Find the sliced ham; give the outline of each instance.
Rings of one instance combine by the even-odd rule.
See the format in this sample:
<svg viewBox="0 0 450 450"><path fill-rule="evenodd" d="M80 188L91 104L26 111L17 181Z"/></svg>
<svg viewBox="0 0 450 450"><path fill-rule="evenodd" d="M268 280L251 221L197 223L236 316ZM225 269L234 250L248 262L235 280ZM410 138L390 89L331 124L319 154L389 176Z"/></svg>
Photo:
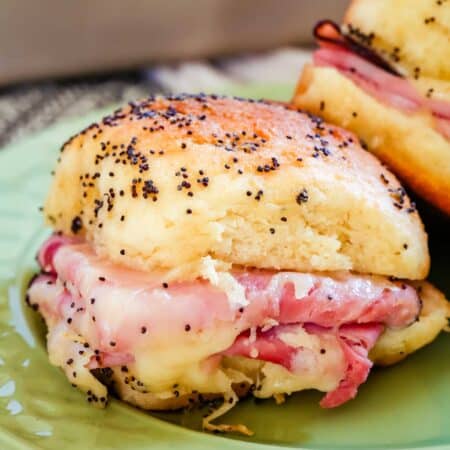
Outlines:
<svg viewBox="0 0 450 450"><path fill-rule="evenodd" d="M314 64L318 66L331 66L338 70L376 98L397 108L408 111L416 111L424 106L424 102L422 98L412 86L404 79L389 73L381 69L353 53L343 49L332 46L325 46L315 51L313 57Z"/></svg>
<svg viewBox="0 0 450 450"><path fill-rule="evenodd" d="M58 234L55 234L51 236L51 238L47 239L41 247L38 253L37 258L39 264L43 272L50 274L55 274L56 272L53 263L54 256L57 250L62 246L72 244L79 242L79 240L73 237L69 237Z"/></svg>
<svg viewBox="0 0 450 450"><path fill-rule="evenodd" d="M355 40L350 36L343 34L338 24L330 20L322 20L317 23L313 31L314 36L320 44L320 45L324 47L326 46L334 48L338 47L360 56L360 57L387 72L395 75L399 75L398 71L390 64L374 51L370 46L366 46ZM366 39L370 40L369 35Z"/></svg>
<svg viewBox="0 0 450 450"><path fill-rule="evenodd" d="M369 374L372 364L368 357L368 353L375 344L383 329L380 324L356 325L345 325L339 329L339 336L340 340L347 364L345 375L336 389L327 393L320 403L323 408L330 408L338 406L355 397L357 393L357 389L361 384L365 382Z"/></svg>
<svg viewBox="0 0 450 450"><path fill-rule="evenodd" d="M281 365L289 370L293 370L294 358L298 350L292 346L286 343L280 338L280 334L283 332L284 326L278 326L264 332L258 329L253 339L250 335L250 331L246 331L242 333L237 337L232 346L225 350L222 354L228 356L243 356L270 362Z"/></svg>
<svg viewBox="0 0 450 450"><path fill-rule="evenodd" d="M314 52L313 59L315 65L332 67L338 70L375 98L398 109L410 112L414 112L422 110L429 111L436 119L436 129L449 140L450 102L428 98L419 93L409 81L401 76L371 50L363 47L340 32L339 28L330 22L322 22L316 27L315 34L320 46L318 50Z"/></svg>
<svg viewBox="0 0 450 450"><path fill-rule="evenodd" d="M333 276L254 270L232 272L232 278L243 288L248 306L237 308L228 298L227 293L205 280L171 283L167 285L164 281L164 273L144 273L117 266L96 255L88 244L54 235L43 245L39 257L41 267L51 274L38 276L29 289L29 303L37 305L49 325L63 322L77 335L82 337L95 352L87 368L122 366L134 362L142 348L172 348L192 342L185 340L205 334L227 336L223 348L208 347L210 352L201 356L205 362L212 357L217 361L217 355L238 355L278 364L297 374L309 364L315 364L323 370L334 371L335 389L329 392L321 404L325 407L336 406L354 397L358 387L367 378L371 365L367 355L385 326L392 327L405 327L414 321L420 312L420 303L416 290L403 283L390 281L383 277L364 276L341 273ZM330 346L341 355L339 364L322 365L328 356L320 354L317 342L323 343L323 348ZM317 346L314 350L297 347L287 335L300 336L313 336Z"/></svg>
<svg viewBox="0 0 450 450"><path fill-rule="evenodd" d="M308 324L304 327L308 333L320 337L332 337L336 346L341 346L346 363L343 378L335 389L327 393L320 403L321 407L328 408L336 407L355 397L359 385L366 381L372 364L368 358L368 352L375 344L384 327L380 324L344 325L336 330ZM280 337L286 332L292 330L291 326L282 325L265 332L258 331L256 337L252 340L249 332L242 333L236 340L232 346L223 353L228 356L240 356L272 362L283 366L290 371L302 373L297 367L296 360L301 359L303 355L304 349L300 347L296 348L288 344ZM326 358L325 344L319 353L319 357Z"/></svg>

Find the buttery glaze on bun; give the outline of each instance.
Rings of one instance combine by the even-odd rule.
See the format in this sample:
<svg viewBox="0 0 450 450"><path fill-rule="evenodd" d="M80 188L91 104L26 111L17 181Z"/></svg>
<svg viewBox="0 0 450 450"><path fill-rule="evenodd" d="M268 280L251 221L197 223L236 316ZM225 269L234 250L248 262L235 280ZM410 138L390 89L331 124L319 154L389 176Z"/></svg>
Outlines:
<svg viewBox="0 0 450 450"><path fill-rule="evenodd" d="M347 270L421 280L427 275L429 264L426 235L415 208L394 176L371 155L362 149L354 135L325 123L321 119L279 105L210 96L179 96L166 98L158 97L131 104L85 130L65 144L45 208L45 214L50 224L59 231L84 237L93 244L97 253L116 263L143 270L170 269L176 278L191 278L202 274L204 258L211 257L217 269L228 269L232 265L300 271L326 271Z"/></svg>

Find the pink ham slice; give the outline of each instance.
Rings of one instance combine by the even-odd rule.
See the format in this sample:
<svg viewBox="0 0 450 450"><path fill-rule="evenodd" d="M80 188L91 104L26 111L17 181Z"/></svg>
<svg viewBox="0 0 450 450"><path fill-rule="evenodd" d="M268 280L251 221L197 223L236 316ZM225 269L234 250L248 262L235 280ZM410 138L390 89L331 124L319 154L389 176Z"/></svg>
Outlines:
<svg viewBox="0 0 450 450"><path fill-rule="evenodd" d="M377 67L351 52L331 45L327 45L314 52L313 59L315 65L320 66L329 66L334 67L357 84L363 89L376 98L397 108L408 111L415 111L424 106L424 101L411 85L405 80L397 76L391 74Z"/></svg>
<svg viewBox="0 0 450 450"><path fill-rule="evenodd" d="M345 375L336 389L327 393L320 403L321 407L330 408L338 406L355 397L359 386L366 381L373 363L368 358L368 353L375 344L383 329L380 324L368 324L366 325L344 325L339 330L339 335L343 351L347 362L347 366Z"/></svg>
<svg viewBox="0 0 450 450"><path fill-rule="evenodd" d="M240 334L236 339L232 346L221 354L228 356L243 356L279 364L283 366L289 370L293 370L293 360L298 350L285 343L279 336L287 326L278 326L264 332L257 329L254 341L250 337L250 332L246 331Z"/></svg>
<svg viewBox="0 0 450 450"><path fill-rule="evenodd" d="M325 397L321 400L320 405L325 408L331 408L336 407L355 397L357 393L358 386L365 382L369 374L372 364L368 357L368 353L375 344L384 327L379 324L368 324L360 325L356 324L344 325L336 331L307 323L304 327L308 333L320 336L325 334L333 335L341 347L347 363L344 376L336 389L327 393ZM290 330L291 326L280 325L264 332L258 330L253 342L250 336L250 332L245 332L238 336L233 345L222 354L229 356L243 356L271 362L282 366L295 373L295 358L303 350L299 348L294 348L279 338L281 334Z"/></svg>
<svg viewBox="0 0 450 450"><path fill-rule="evenodd" d="M75 238L63 236L59 234L55 234L48 238L41 247L38 253L37 258L39 264L41 268L45 273L49 273L54 274L56 273L53 263L54 255L61 246L78 243L79 241Z"/></svg>
<svg viewBox="0 0 450 450"><path fill-rule="evenodd" d="M244 288L249 305L243 308L237 308L229 302L225 293L204 280L163 284L163 274L150 274L116 266L95 255L89 245L66 237L52 236L43 246L39 255L41 267L52 274L40 275L33 283L29 292L31 304L37 304L47 322L65 321L77 333L82 335L96 351L97 358L91 361L90 368L129 364L133 359L136 346L151 345L155 339L175 346L178 339L183 339L188 331L194 333L220 326L227 326L236 331L236 338L232 347L223 349L222 354L250 356L250 348L245 344L249 328L259 329L254 343L260 359L278 364L295 371L292 361L298 351L281 340L278 335L288 327L302 327L308 333L318 336L325 334L335 336L343 351L346 369L339 385L334 391L328 393L320 404L325 407L336 406L354 397L358 387L367 378L371 365L367 355L385 326L404 327L413 322L420 311L420 302L416 291L410 286L382 278L347 274L334 277L254 270L235 272L234 277ZM310 286L297 298L292 280L294 276L309 277ZM275 324L268 332L260 331L268 320ZM49 283L55 284L53 294L48 296ZM280 274L284 277L281 282L276 278ZM279 288L273 289L274 280Z"/></svg>
<svg viewBox="0 0 450 450"><path fill-rule="evenodd" d="M390 74L375 66L354 54L342 49L327 46L316 51L313 56L314 65L332 67L338 70L372 96L382 102L390 105L396 108L409 112L416 112L422 110L429 110L435 118L436 124L436 128L446 139L450 139L450 103L442 101L426 99L421 96L406 80Z"/></svg>
<svg viewBox="0 0 450 450"><path fill-rule="evenodd" d="M377 99L399 109L413 112L422 109L429 110L439 121L437 128L445 137L449 138L448 127L442 122L448 122L450 118L450 103L446 101L425 98L405 79L388 70L387 64L369 49L363 47L342 34L338 26L330 21L322 21L315 27L315 35L321 48L316 51L313 56L314 63L318 66L329 66L337 69ZM367 59L355 53L359 50L368 53ZM378 59L378 65L371 62L373 58Z"/></svg>

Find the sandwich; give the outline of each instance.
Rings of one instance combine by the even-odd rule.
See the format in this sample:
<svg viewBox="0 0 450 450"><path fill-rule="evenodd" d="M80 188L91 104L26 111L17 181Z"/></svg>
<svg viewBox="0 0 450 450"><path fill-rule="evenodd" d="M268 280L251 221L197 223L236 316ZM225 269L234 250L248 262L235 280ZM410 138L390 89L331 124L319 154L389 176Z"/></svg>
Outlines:
<svg viewBox="0 0 450 450"><path fill-rule="evenodd" d="M352 0L341 27L330 21L319 22L313 31L320 48L314 52L312 63L306 65L300 78L293 101L295 105L320 115L325 120L353 131L361 139L365 146L391 168L400 179L418 195L425 199L445 214L450 214L450 2L443 0L431 1L425 0Z"/></svg>
<svg viewBox="0 0 450 450"><path fill-rule="evenodd" d="M155 97L131 103L81 131L63 145L43 212L54 233L40 247L38 260L41 271L28 288L27 302L44 317L48 329L47 344L50 363L61 368L71 383L86 394L87 401L100 408L106 405L109 392L145 410L180 409L211 400L222 404L202 421L205 430L251 432L242 424L218 424L213 421L233 407L240 397L274 398L278 403L293 392L312 388L324 392L321 407L334 408L354 398L360 385L365 382L373 364L391 365L432 341L447 324L448 306L445 296L425 280L429 269L427 237L414 204L394 176L374 156L362 149L355 135L283 104L199 94Z"/></svg>

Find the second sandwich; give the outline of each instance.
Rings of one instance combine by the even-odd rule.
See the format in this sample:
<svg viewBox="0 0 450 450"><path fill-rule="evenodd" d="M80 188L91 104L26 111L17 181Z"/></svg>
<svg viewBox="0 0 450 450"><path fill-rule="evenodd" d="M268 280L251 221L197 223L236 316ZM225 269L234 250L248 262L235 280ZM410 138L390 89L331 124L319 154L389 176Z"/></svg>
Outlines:
<svg viewBox="0 0 450 450"><path fill-rule="evenodd" d="M343 25L339 26L329 21L319 22L314 31L320 48L314 52L313 63L305 66L294 99L296 105L320 115L326 120L355 132L364 142L369 150L375 154L384 162L412 189L446 214L450 214L450 1L411 0L353 0L345 16Z"/></svg>

